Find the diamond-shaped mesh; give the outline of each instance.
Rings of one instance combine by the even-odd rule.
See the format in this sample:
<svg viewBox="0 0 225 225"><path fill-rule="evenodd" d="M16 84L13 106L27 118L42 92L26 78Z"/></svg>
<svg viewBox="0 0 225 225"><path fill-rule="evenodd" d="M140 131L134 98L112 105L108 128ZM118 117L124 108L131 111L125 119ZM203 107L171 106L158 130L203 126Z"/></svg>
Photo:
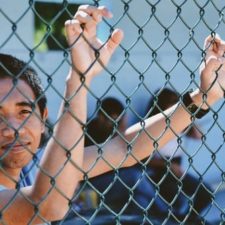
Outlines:
<svg viewBox="0 0 225 225"><path fill-rule="evenodd" d="M90 106L89 118L84 126L83 136L98 148L98 156L86 172L78 168L83 174L84 179L80 184L74 195L73 199L68 199L70 210L63 221L54 223L62 224L183 224L209 224L205 222L216 210L218 224L224 224L224 205L220 204L216 199L224 188L224 164L220 161L224 156L224 127L223 108L224 102L212 109L206 118L198 125L194 114L192 124L181 134L175 134L176 138L173 142L173 153L169 157L161 154L157 144L163 133L155 140L145 129L145 121L155 110L163 113L163 109L159 102L161 93L167 88L178 94L177 101L182 104L182 95L191 89L199 88L199 68L205 56L205 51L202 46L204 39L208 34L214 37L217 32L223 35L225 26L224 13L225 3L221 1L206 0L202 1L190 0L117 0L111 1L91 0L83 3L90 3L96 6L108 4L115 17L111 20L104 19L98 30L100 37L106 41L108 37L115 28L120 27L124 30L125 37L107 67L103 66L103 71L98 80L94 81L92 86L87 87ZM63 26L65 19L72 18L79 5L66 0L52 4L52 12L49 8L48 1L42 2L29 0L15 15L1 2L0 16L5 32L1 33L0 48L2 52L12 52L19 56L24 57L28 66L33 66L41 74L45 94L49 97L50 121L47 125L48 129L48 138L52 137L61 147L65 146L51 134L54 127L62 117L56 117L58 103L62 100L69 105L69 100L64 99L62 83L70 65L70 51L66 43L63 29L55 29ZM127 157L132 157L135 165L129 168L122 168L126 158L122 160L119 167L115 167L104 155L104 148L111 139L118 135L126 143ZM144 160L140 160L132 151L133 145L137 142L140 133L145 133L154 143L154 153ZM89 132L89 126L99 113L111 124L110 133L104 132L105 138L100 141ZM120 128L120 123L127 114L130 125L138 120L142 128L129 143ZM115 119L103 106L104 99L113 95L122 102L123 108ZM17 191L35 167L39 167L39 157L28 149L32 159L32 164L18 182L9 177L16 185ZM95 178L90 178L91 171L101 160L112 170ZM31 17L34 21L31 29L35 30L35 41L27 39L24 34L24 25ZM181 166L181 162L177 162L177 152L181 152L184 161L182 173L176 174L176 168ZM193 128L201 136L196 140L190 140L187 136ZM55 181L57 174L51 180L52 189L56 189L64 196L63 191L57 187ZM165 132L169 130L174 131L170 124L170 117L165 117L167 125ZM76 167L78 166L71 160L70 149L65 149L68 160ZM14 196L1 211L1 216L14 200ZM38 210L39 203L30 202L35 205L35 214L42 216ZM17 128L13 128L17 134L29 118L29 117ZM15 87L21 74L16 74L14 81ZM94 135L99 133L98 127L94 127ZM100 129L107 129L106 124L101 124ZM152 99L151 107L147 107L147 102ZM7 156L7 152L1 156L1 161ZM100 53L96 49L96 62ZM201 163L201 157L204 153L205 161ZM3 122L10 126L12 125L3 118ZM212 178L214 171L219 179ZM27 98L26 94L19 90L20 94ZM77 140L74 144L75 147L81 140ZM39 168L43 173L47 173L43 168ZM86 85L84 76L82 85ZM74 120L80 120L73 114ZM8 224L2 219L1 224ZM14 1L15 6L21 3ZM48 222L44 217L42 222ZM157 168L156 162L161 163ZM211 183L205 182L212 179ZM43 198L47 198L48 192ZM32 224L32 217L29 224ZM20 142L19 138L15 140Z"/></svg>

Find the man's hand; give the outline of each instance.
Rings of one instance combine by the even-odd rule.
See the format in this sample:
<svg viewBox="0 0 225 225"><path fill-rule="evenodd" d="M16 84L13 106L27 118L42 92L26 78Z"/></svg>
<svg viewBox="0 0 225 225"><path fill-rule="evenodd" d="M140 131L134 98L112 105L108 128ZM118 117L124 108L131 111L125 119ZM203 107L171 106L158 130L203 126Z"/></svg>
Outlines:
<svg viewBox="0 0 225 225"><path fill-rule="evenodd" d="M212 104L219 99L223 97L225 88L225 60L224 56L225 48L225 42L217 35L214 37L210 36L206 38L205 42L204 47L206 54L205 61L202 65L200 70L201 76L201 90L203 90L207 95L207 103Z"/></svg>
<svg viewBox="0 0 225 225"><path fill-rule="evenodd" d="M120 43L123 37L123 33L121 30L117 29L112 33L110 38L108 39L106 43L102 43L96 36L97 25L102 19L102 17L111 18L112 14L104 7L97 7L86 5L82 5L84 6L80 6L73 19L65 22L65 25L68 43L71 49L71 55L73 67L73 70L77 73L85 75L86 77L93 76L99 73L108 62L111 56L117 47Z"/></svg>

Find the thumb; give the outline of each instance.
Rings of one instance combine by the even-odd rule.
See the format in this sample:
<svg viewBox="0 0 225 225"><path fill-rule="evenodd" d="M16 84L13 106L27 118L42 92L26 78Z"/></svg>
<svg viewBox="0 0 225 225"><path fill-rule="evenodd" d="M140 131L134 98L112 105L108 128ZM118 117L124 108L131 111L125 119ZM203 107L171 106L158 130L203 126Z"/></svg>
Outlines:
<svg viewBox="0 0 225 225"><path fill-rule="evenodd" d="M219 74L218 79L218 81L217 79L219 85L223 92L225 91L225 60L222 56L221 58L220 56L219 61L221 64L220 69L218 69L218 76Z"/></svg>

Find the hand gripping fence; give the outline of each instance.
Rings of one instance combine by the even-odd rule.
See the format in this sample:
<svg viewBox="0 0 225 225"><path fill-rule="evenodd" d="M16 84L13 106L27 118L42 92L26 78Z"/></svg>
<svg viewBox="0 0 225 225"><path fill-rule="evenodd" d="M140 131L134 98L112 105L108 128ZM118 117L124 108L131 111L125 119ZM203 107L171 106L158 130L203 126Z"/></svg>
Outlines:
<svg viewBox="0 0 225 225"><path fill-rule="evenodd" d="M68 200L70 209L62 221L53 222L52 224L150 224L224 224L225 220L224 189L225 169L223 161L225 149L224 100L214 108L201 120L196 119L196 114L191 115L192 124L180 134L175 133L176 139L164 147L170 148L172 153L165 155L159 150L158 143L163 133L156 140L145 129L145 119L157 112L162 112L166 109L161 106L162 97L166 88L177 94L175 102L182 104L182 96L189 90L199 88L199 69L201 64L205 59L204 38L209 35L214 38L217 33L223 37L225 28L224 12L225 2L209 0L200 1L194 0L127 0L51 1L37 1L31 0L21 3L14 0L15 7L1 1L0 17L3 30L0 45L1 53L12 53L26 61L26 68L33 66L41 76L44 91L49 99L48 104L50 112L49 120L46 124L46 135L44 142L51 138L64 148L67 155L67 163L71 163L83 173L83 180L75 192L73 198ZM69 106L70 101L63 98L63 84L61 80L71 64L70 59L70 49L67 45L63 29L65 20L72 18L81 3L97 6L106 4L114 14L113 20L104 19L99 26L98 34L105 42L116 27L123 28L125 37L107 66L101 64L99 59L100 49L95 49L96 60L92 64L98 62L103 66L103 72L89 88L85 82L85 74L81 74L82 85L88 90L88 119L83 128L83 136L74 143L75 147L84 136L86 145L96 145L99 155L86 172L72 161L70 151L58 140L53 136L53 128L61 118L54 115L60 101ZM122 168L126 158L121 161L119 168L113 165L104 157L104 148L108 141L117 136L127 145L127 157L131 157L137 162L134 166L127 168ZM20 187L32 184L31 176L35 177L34 171L37 169L49 176L45 170L39 166L40 160L44 146L36 155L27 149L32 157L32 162L24 168L19 181L14 180L10 175L5 174L16 186L16 196L20 191ZM140 133L145 133L154 144L154 152L147 158L141 161L133 154L132 149L138 138ZM127 141L120 126L126 115L127 123L131 124L138 121L142 128L130 142ZM112 170L95 178L90 178L91 170L97 165L100 159ZM122 108L116 117L112 116L115 105L105 106L104 101L108 96L113 96L122 102ZM0 62L4 71L12 76L15 87L23 71L16 73L8 70L7 66ZM29 223L30 225L36 215L43 219L43 223L49 223L38 211L39 204L26 199L34 205L35 212ZM51 183L51 189L56 189L62 196L66 197L62 190L57 187L55 180L63 168L63 164L60 171L54 177L50 177ZM0 211L0 220L2 224L7 224L2 216L14 201L15 195ZM18 133L29 120L29 116L17 129L13 127L17 141L21 142ZM164 115L168 130L174 132L170 124L170 116ZM193 130L199 134L198 138L192 138L188 135ZM106 121L99 125L96 118L100 115ZM10 154L7 152L1 155L1 162ZM7 120L1 118L2 122L8 126L12 126ZM34 103L38 103L43 96L41 94ZM5 173L3 164L1 163L1 173ZM164 98L168 98L167 108L170 102L168 93ZM9 94L1 101L1 105L8 98ZM24 30L24 26L27 22L30 26ZM151 98L151 107L147 106ZM47 197L48 193L43 198L43 202ZM74 119L80 122L74 114ZM26 98L25 93L19 92ZM40 115L34 114L41 120ZM19 9L14 9L17 4ZM33 23L28 22L32 19ZM78 90L73 97L77 95ZM180 161L182 156L182 165Z"/></svg>

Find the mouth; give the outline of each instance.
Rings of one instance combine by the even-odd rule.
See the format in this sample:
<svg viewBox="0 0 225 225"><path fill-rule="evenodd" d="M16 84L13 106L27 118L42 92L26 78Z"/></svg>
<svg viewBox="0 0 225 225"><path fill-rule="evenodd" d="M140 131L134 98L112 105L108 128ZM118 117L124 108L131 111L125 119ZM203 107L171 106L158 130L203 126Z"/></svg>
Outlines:
<svg viewBox="0 0 225 225"><path fill-rule="evenodd" d="M6 151L10 153L16 154L24 151L28 151L30 144L30 142L26 142L28 143L10 143L3 145L2 144L2 148L1 146L2 150Z"/></svg>

